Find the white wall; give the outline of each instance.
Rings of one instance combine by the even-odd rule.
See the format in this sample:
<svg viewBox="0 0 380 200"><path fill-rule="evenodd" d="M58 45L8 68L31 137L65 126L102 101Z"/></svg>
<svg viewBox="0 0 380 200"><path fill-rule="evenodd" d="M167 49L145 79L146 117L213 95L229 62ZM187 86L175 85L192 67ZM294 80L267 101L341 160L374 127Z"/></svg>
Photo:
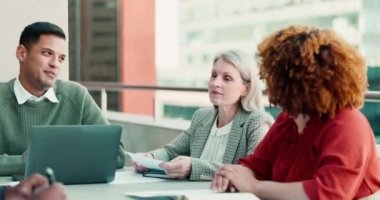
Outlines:
<svg viewBox="0 0 380 200"><path fill-rule="evenodd" d="M47 21L56 24L62 28L68 38L68 1L64 0L0 0L0 74L0 82L4 82L18 75L19 69L19 64L15 56L16 49L20 35L25 26L37 21ZM61 73L60 79L68 79L68 59L67 59ZM68 44L68 39L67 40L67 46Z"/></svg>

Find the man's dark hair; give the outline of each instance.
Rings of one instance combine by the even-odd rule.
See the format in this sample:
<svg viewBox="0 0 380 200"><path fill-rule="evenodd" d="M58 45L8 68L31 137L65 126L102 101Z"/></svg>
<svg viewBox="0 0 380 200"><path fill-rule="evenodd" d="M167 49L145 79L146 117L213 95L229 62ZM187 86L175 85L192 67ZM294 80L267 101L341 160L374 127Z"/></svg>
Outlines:
<svg viewBox="0 0 380 200"><path fill-rule="evenodd" d="M65 33L63 31L60 27L54 24L47 22L35 22L25 27L21 34L19 42L20 46L21 44L28 48L31 44L37 43L39 40L41 35L45 34L50 35L54 35L59 37L63 39L66 39Z"/></svg>

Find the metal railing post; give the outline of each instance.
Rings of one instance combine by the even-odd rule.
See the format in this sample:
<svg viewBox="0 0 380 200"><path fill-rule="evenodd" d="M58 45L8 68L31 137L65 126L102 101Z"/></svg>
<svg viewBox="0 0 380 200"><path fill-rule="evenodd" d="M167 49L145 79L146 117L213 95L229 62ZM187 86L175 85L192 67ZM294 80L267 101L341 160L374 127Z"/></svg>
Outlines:
<svg viewBox="0 0 380 200"><path fill-rule="evenodd" d="M101 109L103 112L107 112L107 93L105 88L101 88Z"/></svg>
<svg viewBox="0 0 380 200"><path fill-rule="evenodd" d="M365 100L371 102L380 102L380 91L367 91L365 95Z"/></svg>

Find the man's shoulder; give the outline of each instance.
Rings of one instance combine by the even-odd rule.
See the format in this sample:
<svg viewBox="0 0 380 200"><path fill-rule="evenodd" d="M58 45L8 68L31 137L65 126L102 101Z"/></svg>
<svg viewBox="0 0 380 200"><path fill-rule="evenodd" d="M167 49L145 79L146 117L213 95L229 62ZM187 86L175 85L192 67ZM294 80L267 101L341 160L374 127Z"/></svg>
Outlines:
<svg viewBox="0 0 380 200"><path fill-rule="evenodd" d="M4 90L4 89L8 88L8 83L6 82L0 82L0 91Z"/></svg>
<svg viewBox="0 0 380 200"><path fill-rule="evenodd" d="M0 82L0 87L5 88L9 88L9 86L14 84L15 78L12 79L6 82Z"/></svg>
<svg viewBox="0 0 380 200"><path fill-rule="evenodd" d="M11 93L11 89L14 83L14 80L16 79L13 79L7 82L0 82L0 92L1 96L4 96L6 94Z"/></svg>
<svg viewBox="0 0 380 200"><path fill-rule="evenodd" d="M57 80L55 86L55 91L58 93L79 93L77 92L82 93L87 91L87 89L85 87L78 83L73 81L71 81Z"/></svg>
<svg viewBox="0 0 380 200"><path fill-rule="evenodd" d="M88 96L88 92L86 88L78 83L73 81L69 81L57 80L55 86L54 85L54 90L59 101L64 100L64 99L69 100L73 102L80 102L84 101L87 97Z"/></svg>

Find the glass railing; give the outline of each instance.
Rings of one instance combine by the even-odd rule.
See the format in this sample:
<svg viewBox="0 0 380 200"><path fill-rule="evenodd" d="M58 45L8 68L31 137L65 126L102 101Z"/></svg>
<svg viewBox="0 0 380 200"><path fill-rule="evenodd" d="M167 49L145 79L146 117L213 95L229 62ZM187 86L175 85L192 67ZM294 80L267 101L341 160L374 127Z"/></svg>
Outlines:
<svg viewBox="0 0 380 200"><path fill-rule="evenodd" d="M132 85L110 82L81 82L90 92L101 108L105 112L110 110L113 111L121 112L121 110L118 106L123 100L121 97L123 92L132 90L144 92L149 91L154 93L156 103L154 105L156 106L154 115L160 114L160 116L152 116L156 119L160 119L163 116L167 118L180 118L189 120L196 109L207 105L208 99L207 88L181 87L154 86L138 85ZM380 91L367 91L365 94L365 103L361 111L368 119L374 131L379 143L380 143L380 124L375 120L380 119ZM280 112L279 108L268 107L267 111L275 117ZM186 99L186 103L180 102L184 99ZM113 103L109 103L111 98L113 99Z"/></svg>

